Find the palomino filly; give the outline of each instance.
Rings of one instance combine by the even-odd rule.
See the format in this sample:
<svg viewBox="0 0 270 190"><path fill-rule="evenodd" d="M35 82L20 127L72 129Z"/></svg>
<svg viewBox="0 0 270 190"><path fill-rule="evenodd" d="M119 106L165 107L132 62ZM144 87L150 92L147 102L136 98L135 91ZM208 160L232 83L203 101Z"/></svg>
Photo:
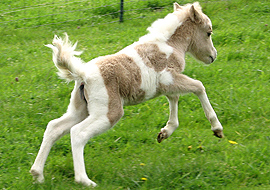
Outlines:
<svg viewBox="0 0 270 190"><path fill-rule="evenodd" d="M148 29L149 33L141 38L136 42L115 54L96 58L87 63L83 63L83 60L74 56L82 53L75 51L76 45L72 46L69 41L67 34L64 40L55 36L52 45L46 45L53 50L53 60L59 71L59 76L68 81L75 80L75 86L73 90L67 112L60 118L50 121L45 132L41 146L35 161L30 171L39 183L44 181L43 171L45 162L52 146L62 136L70 132L75 175L75 181L87 185L97 186L94 182L89 179L86 173L83 154L85 144L91 138L106 131L116 124L124 114L123 107L125 105L137 104L158 96L164 95L168 98L170 107L170 115L166 126L162 128L157 138L158 142L170 137L178 126L178 99L180 94L187 93L193 93L197 95L200 100L206 116L211 124L211 128L215 136L219 137L223 137L223 129L207 97L204 86L200 81L192 79L182 74L185 66L185 56L186 52L190 52L193 56L204 63L209 64L215 60L217 53L213 45L211 38L212 28L210 19L206 15L202 13L199 3L189 4L184 6L174 3L174 12L169 14L164 18L156 21Z"/></svg>

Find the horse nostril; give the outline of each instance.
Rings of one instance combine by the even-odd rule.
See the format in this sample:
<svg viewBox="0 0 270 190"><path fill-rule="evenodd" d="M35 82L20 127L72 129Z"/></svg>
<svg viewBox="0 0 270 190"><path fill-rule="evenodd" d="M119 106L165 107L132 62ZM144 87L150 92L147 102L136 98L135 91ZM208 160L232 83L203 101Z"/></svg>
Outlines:
<svg viewBox="0 0 270 190"><path fill-rule="evenodd" d="M211 58L211 63L214 62L214 58L212 56L208 56Z"/></svg>

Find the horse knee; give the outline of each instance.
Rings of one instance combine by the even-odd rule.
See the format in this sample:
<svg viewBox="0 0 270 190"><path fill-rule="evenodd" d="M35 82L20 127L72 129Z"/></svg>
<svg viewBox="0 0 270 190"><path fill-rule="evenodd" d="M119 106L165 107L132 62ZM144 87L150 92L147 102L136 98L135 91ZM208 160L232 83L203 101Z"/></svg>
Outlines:
<svg viewBox="0 0 270 190"><path fill-rule="evenodd" d="M199 95L203 93L205 93L205 88L202 82L198 80L195 80L194 87L194 94Z"/></svg>
<svg viewBox="0 0 270 190"><path fill-rule="evenodd" d="M49 138L53 139L57 139L57 138L62 132L61 128L57 127L58 123L59 123L59 119L55 119L53 120L52 120L48 123L45 131L44 136L45 137L49 136Z"/></svg>
<svg viewBox="0 0 270 190"><path fill-rule="evenodd" d="M74 127L72 128L71 128L70 132L71 144L76 145L80 145L84 146L87 143L88 139L86 136L85 132L82 131L75 127Z"/></svg>

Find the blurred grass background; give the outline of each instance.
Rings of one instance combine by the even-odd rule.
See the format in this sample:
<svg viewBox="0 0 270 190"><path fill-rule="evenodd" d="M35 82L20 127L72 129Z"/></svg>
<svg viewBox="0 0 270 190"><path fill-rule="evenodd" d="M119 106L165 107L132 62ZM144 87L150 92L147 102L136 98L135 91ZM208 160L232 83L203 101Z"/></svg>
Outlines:
<svg viewBox="0 0 270 190"><path fill-rule="evenodd" d="M270 188L269 175L270 111L269 101L270 63L269 48L270 1L226 0L222 1L200 1L203 10L212 20L214 32L213 41L218 53L218 58L211 66L205 66L187 55L185 75L202 81L205 86L211 102L223 126L226 138L221 140L212 136L209 123L205 117L199 101L192 93L179 98L179 127L170 138L160 144L156 143L156 135L167 122L169 110L166 98L160 97L136 106L125 107L125 117L111 130L90 140L85 149L85 157L86 167L89 177L100 185L95 189L266 189ZM35 0L33 1L0 1L0 79L1 83L0 88L0 188L5 189L88 189L74 182L74 177L69 135L65 136L55 144L47 160L44 173L46 180L44 184L34 184L28 172L38 151L46 125L49 121L62 115L66 111L73 83L67 84L59 79L51 59L51 51L42 45L51 43L54 34L61 35L67 31L72 42L79 41L78 50L84 50L82 57L85 62L99 56L114 53L136 41L146 33L146 28L154 21L173 11L172 5L173 1L161 0L141 1L125 1L124 23L118 23L119 1L51 1ZM178 4L184 4L191 1L182 1ZM229 139L238 143L230 144Z"/></svg>

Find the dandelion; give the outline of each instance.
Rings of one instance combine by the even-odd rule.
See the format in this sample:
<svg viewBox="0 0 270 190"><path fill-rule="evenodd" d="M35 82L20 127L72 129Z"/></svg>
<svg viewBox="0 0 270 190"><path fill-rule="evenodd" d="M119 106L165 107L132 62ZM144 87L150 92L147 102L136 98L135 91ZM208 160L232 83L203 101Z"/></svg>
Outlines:
<svg viewBox="0 0 270 190"><path fill-rule="evenodd" d="M145 163L140 163L140 166L145 166Z"/></svg>
<svg viewBox="0 0 270 190"><path fill-rule="evenodd" d="M237 142L229 140L229 143L232 144L239 144Z"/></svg>
<svg viewBox="0 0 270 190"><path fill-rule="evenodd" d="M198 149L203 150L203 146L199 145L201 146L198 146Z"/></svg>
<svg viewBox="0 0 270 190"><path fill-rule="evenodd" d="M144 177L140 179L143 181L147 181L147 178Z"/></svg>

